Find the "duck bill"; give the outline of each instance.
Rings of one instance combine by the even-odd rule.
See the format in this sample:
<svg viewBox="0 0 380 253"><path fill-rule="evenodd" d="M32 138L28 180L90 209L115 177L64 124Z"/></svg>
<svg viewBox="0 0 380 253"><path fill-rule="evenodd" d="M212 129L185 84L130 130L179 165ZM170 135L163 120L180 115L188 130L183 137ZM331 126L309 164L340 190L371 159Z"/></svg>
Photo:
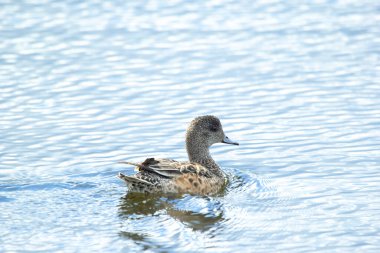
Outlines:
<svg viewBox="0 0 380 253"><path fill-rule="evenodd" d="M233 141L226 136L225 136L222 142L223 143L235 145L239 145L239 143Z"/></svg>

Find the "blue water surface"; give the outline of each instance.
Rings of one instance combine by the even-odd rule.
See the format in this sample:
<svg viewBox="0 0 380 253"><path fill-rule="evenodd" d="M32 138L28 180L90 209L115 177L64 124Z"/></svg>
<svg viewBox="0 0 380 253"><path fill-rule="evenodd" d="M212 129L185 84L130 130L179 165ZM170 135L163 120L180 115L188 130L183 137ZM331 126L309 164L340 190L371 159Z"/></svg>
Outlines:
<svg viewBox="0 0 380 253"><path fill-rule="evenodd" d="M181 252L380 252L380 3L369 0L326 1L228 1L36 1L2 1L0 12L0 252ZM210 152L227 174L229 182L225 192L217 196L199 196L165 197L128 194L125 184L116 177L118 171L133 175L133 168L117 164L119 160L141 161L148 157L166 157L179 160L187 160L184 144L184 136L187 125L195 116L213 113L221 119L225 132L230 138L240 142L240 146L215 145Z"/></svg>

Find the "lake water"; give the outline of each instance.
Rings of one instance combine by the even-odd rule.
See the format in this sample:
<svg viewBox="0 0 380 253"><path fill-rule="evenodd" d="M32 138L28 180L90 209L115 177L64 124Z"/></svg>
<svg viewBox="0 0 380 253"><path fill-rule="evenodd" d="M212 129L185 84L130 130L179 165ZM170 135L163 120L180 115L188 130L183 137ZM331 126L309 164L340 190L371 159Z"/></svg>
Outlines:
<svg viewBox="0 0 380 253"><path fill-rule="evenodd" d="M380 4L375 1L105 1L2 1L0 12L0 252L137 252L142 250L160 252L380 252ZM195 116L210 114L220 116L226 135L239 142L241 146L215 145L210 152L229 177L229 184L224 192L218 196L144 197L127 193L127 186L115 176L120 172L133 175L133 168L117 164L119 160L141 161L148 157L166 157L179 160L188 159L184 147L184 136L187 125Z"/></svg>

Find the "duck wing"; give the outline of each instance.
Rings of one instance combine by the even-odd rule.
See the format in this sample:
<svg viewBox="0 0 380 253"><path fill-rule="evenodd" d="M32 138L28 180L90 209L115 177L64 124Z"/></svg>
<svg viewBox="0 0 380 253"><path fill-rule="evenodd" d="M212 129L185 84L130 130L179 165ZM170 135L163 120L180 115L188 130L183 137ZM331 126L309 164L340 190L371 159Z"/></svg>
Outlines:
<svg viewBox="0 0 380 253"><path fill-rule="evenodd" d="M176 178L184 175L189 173L196 174L208 177L210 173L206 168L201 165L197 163L186 162L182 162L169 159L155 158L147 158L142 164L136 163L127 162L125 161L120 163L124 163L136 166L137 170L141 172L153 173L162 177L169 178Z"/></svg>

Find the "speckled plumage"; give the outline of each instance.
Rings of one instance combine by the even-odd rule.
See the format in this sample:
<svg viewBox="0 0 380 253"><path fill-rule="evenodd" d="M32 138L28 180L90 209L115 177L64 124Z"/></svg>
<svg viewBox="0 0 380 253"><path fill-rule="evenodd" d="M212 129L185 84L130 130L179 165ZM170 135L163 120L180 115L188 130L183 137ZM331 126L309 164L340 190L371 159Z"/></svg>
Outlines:
<svg viewBox="0 0 380 253"><path fill-rule="evenodd" d="M210 115L196 117L190 124L187 130L186 137L186 147L189 158L188 162L182 162L169 159L155 158L148 158L142 163L121 162L135 166L138 173L132 176L127 176L119 172L119 177L127 183L129 191L135 192L156 193L186 193L202 195L210 194L214 194L220 191L225 183L225 178L223 172L212 158L209 152L209 147L215 143L225 143L239 145L229 140L224 133L220 122L218 118Z"/></svg>

